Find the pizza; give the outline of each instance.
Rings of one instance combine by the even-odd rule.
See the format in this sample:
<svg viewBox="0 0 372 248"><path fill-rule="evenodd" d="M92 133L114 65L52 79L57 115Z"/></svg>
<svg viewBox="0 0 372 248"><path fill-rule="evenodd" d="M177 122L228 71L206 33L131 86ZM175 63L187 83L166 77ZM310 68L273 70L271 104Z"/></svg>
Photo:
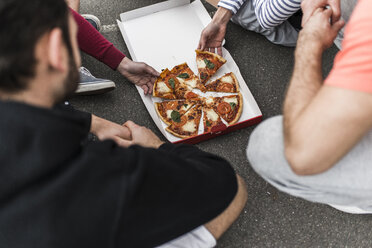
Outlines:
<svg viewBox="0 0 372 248"><path fill-rule="evenodd" d="M215 112L213 108L204 106L203 109L204 118L203 116L204 131L205 133L210 132L211 132L213 127L223 124L224 124L221 119L219 115Z"/></svg>
<svg viewBox="0 0 372 248"><path fill-rule="evenodd" d="M172 120L176 120L179 116L183 115L191 108L197 103L192 101L178 100L174 100L176 101L170 101L156 102L155 105L155 109L159 116L167 125L171 125L172 121Z"/></svg>
<svg viewBox="0 0 372 248"><path fill-rule="evenodd" d="M196 50L197 55L196 58L200 79L194 73L186 63L175 66L171 71L168 69L163 70L155 82L153 90L153 96L168 100L154 103L156 111L162 121L168 126L165 130L175 136L183 139L192 137L198 135L200 122L203 115L204 133L212 132L213 128L222 125L231 125L236 123L239 119L242 113L243 105L243 99L240 93L239 84L233 72L228 73L214 81L207 84L206 83L226 61L226 60L216 54L204 51ZM204 94L200 95L195 93L193 89L198 89L203 92L221 92L219 95L224 95L226 96L204 98ZM229 95L221 93L236 93Z"/></svg>
<svg viewBox="0 0 372 248"><path fill-rule="evenodd" d="M210 83L205 86L207 91L219 92L234 93L238 93L239 91L239 84L234 74L234 73L231 72L226 74L220 78Z"/></svg>
<svg viewBox="0 0 372 248"><path fill-rule="evenodd" d="M194 136L196 136L198 133L200 121L202 114L201 105L197 104L183 115L180 115L174 118L174 120L172 119L171 125L166 128L166 132L167 131L177 137L182 138L188 138Z"/></svg>
<svg viewBox="0 0 372 248"><path fill-rule="evenodd" d="M196 50L196 61L201 81L204 85L217 71L222 65L226 63L226 60L222 57L217 54L206 51Z"/></svg>
<svg viewBox="0 0 372 248"><path fill-rule="evenodd" d="M172 78L172 76L171 72L167 69L165 69L156 80L154 84L153 91L153 95L154 97L158 97L166 99L177 99L174 90L177 82L176 81L177 79Z"/></svg>
<svg viewBox="0 0 372 248"><path fill-rule="evenodd" d="M206 92L205 86L202 84L200 80L189 67L187 63L183 63L183 64L175 66L171 71L172 74L177 78L179 82L183 83L188 86L191 90L195 88L196 88L202 91L202 92Z"/></svg>
<svg viewBox="0 0 372 248"><path fill-rule="evenodd" d="M206 105L212 107L219 116L223 119L230 125L235 124L239 119L241 115L243 108L243 99L241 94L240 93L236 95L225 96L221 97L211 97L209 98L205 101Z"/></svg>

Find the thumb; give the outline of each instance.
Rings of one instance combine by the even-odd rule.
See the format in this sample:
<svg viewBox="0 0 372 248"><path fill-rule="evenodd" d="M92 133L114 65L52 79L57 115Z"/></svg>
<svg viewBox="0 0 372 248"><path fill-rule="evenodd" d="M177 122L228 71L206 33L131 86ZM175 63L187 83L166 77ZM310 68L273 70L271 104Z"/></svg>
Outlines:
<svg viewBox="0 0 372 248"><path fill-rule="evenodd" d="M124 126L128 128L129 128L130 132L131 131L136 128L141 127L132 121L126 121L128 122L124 123Z"/></svg>
<svg viewBox="0 0 372 248"><path fill-rule="evenodd" d="M206 36L204 32L204 30L201 35L198 47L199 50L204 50L206 45L206 39L207 41Z"/></svg>
<svg viewBox="0 0 372 248"><path fill-rule="evenodd" d="M341 19L339 20L332 25L332 29L336 32L339 32L344 25L345 25L345 21L344 21Z"/></svg>

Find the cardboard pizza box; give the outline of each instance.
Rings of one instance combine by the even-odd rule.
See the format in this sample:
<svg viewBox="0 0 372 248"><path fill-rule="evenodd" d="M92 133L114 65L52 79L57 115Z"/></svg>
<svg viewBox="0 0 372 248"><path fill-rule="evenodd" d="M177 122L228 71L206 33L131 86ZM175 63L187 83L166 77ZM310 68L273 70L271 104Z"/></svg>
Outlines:
<svg viewBox="0 0 372 248"><path fill-rule="evenodd" d="M202 3L198 0L192 2L189 0L170 0L120 14L120 18L117 22L131 56L134 61L145 62L152 66L157 70L160 71L166 68L170 70L175 66L186 62L196 75L198 74L195 49L197 48L201 32L205 26L209 24L211 18ZM233 72L236 76L240 85L240 90L243 96L243 111L238 123L230 126L222 125L213 129L212 133L203 134L203 123L202 119L199 129L199 135L188 139L181 139L172 135L164 130L167 126L158 116L154 107L154 102L163 101L161 99L150 96L145 96L141 88L137 87L139 93L149 113L157 126L164 136L172 143L184 143L193 144L221 135L252 125L259 123L262 119L262 114L244 79L241 74L237 65L228 51L223 48L223 57L228 61L214 76L211 80L216 79L229 72ZM228 94L208 92L202 96L213 96L228 95ZM199 94L202 92L194 90Z"/></svg>

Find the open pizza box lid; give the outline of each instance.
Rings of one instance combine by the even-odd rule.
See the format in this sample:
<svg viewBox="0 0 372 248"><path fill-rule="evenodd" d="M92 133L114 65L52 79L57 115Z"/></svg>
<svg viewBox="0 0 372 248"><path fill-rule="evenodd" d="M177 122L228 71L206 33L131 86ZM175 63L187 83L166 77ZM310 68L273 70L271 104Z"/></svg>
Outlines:
<svg viewBox="0 0 372 248"><path fill-rule="evenodd" d="M158 71L167 68L170 70L175 66L186 62L196 75L198 74L195 49L197 48L201 32L206 25L212 20L201 2L198 0L192 2L189 0L170 0L121 14L120 18L117 22L130 53L133 60L139 62L145 62L152 66ZM233 72L236 76L239 82L241 91L243 98L243 111L238 123L230 126L217 128L211 133L203 134L203 121L201 120L199 128L199 135L188 139L181 139L165 131L167 125L161 121L156 112L154 106L154 102L163 101L161 99L150 96L145 96L142 89L137 86L138 91L149 113L157 126L162 133L170 142L177 143L188 143L193 144L239 129L256 124L262 120L262 114L244 79L241 74L237 65L227 50L223 48L223 56L227 61L212 78L211 81L218 78L229 72ZM208 92L202 96L221 96L221 93ZM200 94L200 90L196 93Z"/></svg>

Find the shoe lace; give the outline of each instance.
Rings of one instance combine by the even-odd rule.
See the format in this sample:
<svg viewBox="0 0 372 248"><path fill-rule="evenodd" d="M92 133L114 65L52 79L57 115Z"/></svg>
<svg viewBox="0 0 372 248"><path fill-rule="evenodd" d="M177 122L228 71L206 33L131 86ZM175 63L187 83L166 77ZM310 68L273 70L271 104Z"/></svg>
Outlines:
<svg viewBox="0 0 372 248"><path fill-rule="evenodd" d="M86 68L84 67L80 67L79 71L81 71L79 72L88 76L93 76L90 71Z"/></svg>

